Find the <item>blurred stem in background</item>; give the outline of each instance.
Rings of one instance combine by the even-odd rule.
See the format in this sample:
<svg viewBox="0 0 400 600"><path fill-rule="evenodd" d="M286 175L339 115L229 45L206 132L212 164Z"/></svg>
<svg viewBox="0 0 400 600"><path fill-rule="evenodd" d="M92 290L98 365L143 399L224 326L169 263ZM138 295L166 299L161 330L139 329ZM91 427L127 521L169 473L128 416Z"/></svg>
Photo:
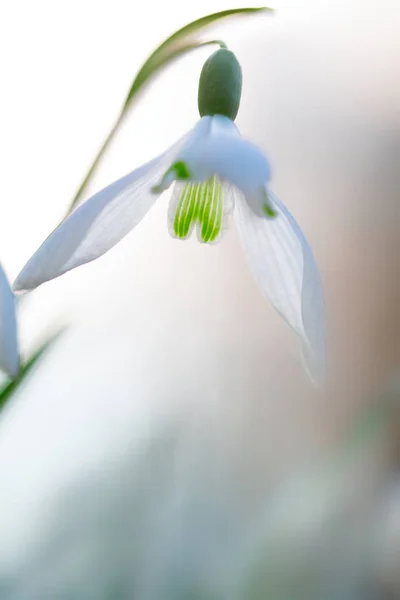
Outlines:
<svg viewBox="0 0 400 600"><path fill-rule="evenodd" d="M206 45L217 44L225 48L225 43L220 40L205 40L201 37L209 26L225 18L248 15L263 12L273 12L273 8L261 7L259 8L239 8L227 10L211 14L196 20L181 28L165 40L150 56L134 78L120 113L77 191L67 211L65 216L69 215L82 199L86 190L102 159L132 106L137 99L139 94L155 75L177 58L190 51ZM0 411L3 409L9 399L18 388L37 363L45 351L49 349L62 332L58 331L49 338L45 340L31 356L27 358L14 380L5 382L0 389Z"/></svg>
<svg viewBox="0 0 400 600"><path fill-rule="evenodd" d="M37 350L34 351L24 364L16 378L6 383L0 391L0 411L2 410L11 396L16 391L20 384L33 369L44 353L52 347L55 342L63 332L63 330L59 330L40 345Z"/></svg>

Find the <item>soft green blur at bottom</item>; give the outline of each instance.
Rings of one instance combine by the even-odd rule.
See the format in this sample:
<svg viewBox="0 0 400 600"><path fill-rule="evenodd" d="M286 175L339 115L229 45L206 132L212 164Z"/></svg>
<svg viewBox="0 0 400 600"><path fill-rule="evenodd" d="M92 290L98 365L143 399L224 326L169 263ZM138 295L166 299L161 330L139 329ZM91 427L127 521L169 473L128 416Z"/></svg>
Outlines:
<svg viewBox="0 0 400 600"><path fill-rule="evenodd" d="M220 233L222 228L223 218L223 185L215 175L207 181L202 183L198 183L192 182L185 185L181 193L177 207L173 223L173 231L178 238L183 239L189 237L196 222L200 223L199 232L201 240L205 243L210 243L215 241Z"/></svg>

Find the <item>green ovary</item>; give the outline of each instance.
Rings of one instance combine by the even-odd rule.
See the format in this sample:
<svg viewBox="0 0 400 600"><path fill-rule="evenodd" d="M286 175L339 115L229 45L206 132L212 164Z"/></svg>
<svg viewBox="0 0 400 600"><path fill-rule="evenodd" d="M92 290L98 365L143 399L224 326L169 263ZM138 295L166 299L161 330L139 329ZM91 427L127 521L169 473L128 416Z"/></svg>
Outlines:
<svg viewBox="0 0 400 600"><path fill-rule="evenodd" d="M176 236L181 239L187 238L190 234L195 224L198 223L201 240L205 243L210 243L216 240L221 231L223 222L223 186L217 177L213 177L204 183L188 183L183 188L177 206L175 216L173 222L173 229Z"/></svg>

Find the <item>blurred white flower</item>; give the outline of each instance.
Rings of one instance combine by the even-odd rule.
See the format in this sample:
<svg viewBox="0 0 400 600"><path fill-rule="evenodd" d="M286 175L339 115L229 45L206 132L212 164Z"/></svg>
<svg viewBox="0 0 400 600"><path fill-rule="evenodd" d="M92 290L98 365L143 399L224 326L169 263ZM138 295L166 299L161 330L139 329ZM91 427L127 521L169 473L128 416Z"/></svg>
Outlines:
<svg viewBox="0 0 400 600"><path fill-rule="evenodd" d="M20 366L20 362L17 339L17 329L15 309L15 298L5 274L0 264L0 369L13 378L17 376Z"/></svg>

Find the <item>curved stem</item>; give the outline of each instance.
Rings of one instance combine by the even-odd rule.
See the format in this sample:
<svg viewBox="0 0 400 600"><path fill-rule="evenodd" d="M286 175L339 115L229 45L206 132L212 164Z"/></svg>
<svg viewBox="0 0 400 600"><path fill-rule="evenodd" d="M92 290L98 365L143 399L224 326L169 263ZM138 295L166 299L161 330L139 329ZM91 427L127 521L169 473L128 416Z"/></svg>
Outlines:
<svg viewBox="0 0 400 600"><path fill-rule="evenodd" d="M109 145L115 136L118 131L124 117L125 111L122 111L114 124L111 129L103 143L96 157L93 162L67 210L65 216L67 216L71 213L78 203L81 198L98 166Z"/></svg>

